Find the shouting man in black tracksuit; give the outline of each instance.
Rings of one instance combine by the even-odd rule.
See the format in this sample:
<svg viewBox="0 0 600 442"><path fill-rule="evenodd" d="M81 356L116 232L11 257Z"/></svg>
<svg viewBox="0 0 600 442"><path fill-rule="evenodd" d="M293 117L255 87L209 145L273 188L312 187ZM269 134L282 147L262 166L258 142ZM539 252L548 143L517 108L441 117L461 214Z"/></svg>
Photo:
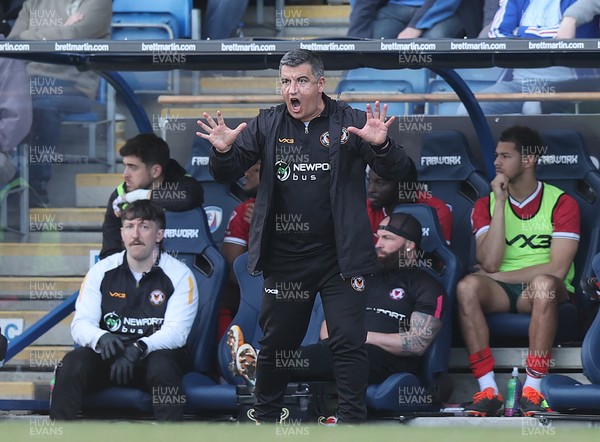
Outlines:
<svg viewBox="0 0 600 442"><path fill-rule="evenodd" d="M280 83L285 104L261 111L258 117L233 129L226 126L219 111L216 121L204 112L207 123L197 122L203 131L196 134L211 142L210 169L218 181L230 181L241 177L249 167L261 159L261 178L251 224L249 251L249 271L262 270L265 278L260 325L264 333L257 364L256 401L254 412L257 421L276 421L280 416L284 392L289 376L287 359L299 347L308 325L315 296L319 292L322 298L334 360L334 370L339 396L339 420L346 422L360 422L366 419L367 356L363 346L366 336L364 324L367 285L363 276L375 271L377 263L365 208L365 168L368 163L380 176L398 180L409 170L411 159L387 135L394 118L386 120L387 104L381 109L378 101L373 109L368 104L366 114L324 95L325 81L322 61L314 52L300 49L286 53L280 63Z"/></svg>
<svg viewBox="0 0 600 442"><path fill-rule="evenodd" d="M119 151L125 167L123 174L124 180L110 196L102 228L103 234L103 240L100 259L124 250L120 232L121 226L120 213L128 204L141 199L149 199L164 209L179 212L203 206L203 190L201 184L195 179L186 175L185 169L176 161L170 158L170 151L167 143L161 138L151 133L145 133L136 136L128 140Z"/></svg>

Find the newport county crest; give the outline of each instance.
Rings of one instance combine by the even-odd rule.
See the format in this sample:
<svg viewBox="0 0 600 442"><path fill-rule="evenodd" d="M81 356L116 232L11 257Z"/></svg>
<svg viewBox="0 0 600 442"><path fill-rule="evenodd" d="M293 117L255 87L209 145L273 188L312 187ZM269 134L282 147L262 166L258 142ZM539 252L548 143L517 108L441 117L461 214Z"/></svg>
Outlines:
<svg viewBox="0 0 600 442"><path fill-rule="evenodd" d="M351 284L353 289L356 291L362 292L365 288L365 279L361 276L356 276L351 279Z"/></svg>

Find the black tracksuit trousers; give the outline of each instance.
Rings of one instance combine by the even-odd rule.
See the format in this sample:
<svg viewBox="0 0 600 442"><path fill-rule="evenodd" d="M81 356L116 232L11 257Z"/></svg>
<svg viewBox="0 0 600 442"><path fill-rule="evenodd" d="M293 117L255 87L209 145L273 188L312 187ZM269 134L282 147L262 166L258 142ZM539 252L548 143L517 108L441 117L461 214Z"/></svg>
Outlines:
<svg viewBox="0 0 600 442"><path fill-rule="evenodd" d="M259 320L264 335L260 340L260 349L257 365L255 417L262 421L277 421L280 416L285 389L290 377L290 370L306 362L300 356L299 348L309 324L316 294L320 293L328 328L330 349L333 355L333 370L339 397L338 419L344 422L362 422L366 420L366 392L368 372L367 354L363 346L366 338L365 323L366 292L363 279L348 278L342 279L335 254L326 253L310 259L298 259L288 265L280 263L263 271L265 276L261 314Z"/></svg>
<svg viewBox="0 0 600 442"><path fill-rule="evenodd" d="M111 386L119 386L110 380L111 365L114 359L104 361L99 354L87 347L80 347L70 352L64 357L56 371L55 384L50 405L50 419L71 420L76 418L82 406L84 395L97 392ZM174 350L159 350L151 352L148 356L138 362L135 366L133 380L125 386L143 389L151 394L154 413L157 420L164 421L182 420L185 404L181 383L183 375L188 368L187 355L183 349Z"/></svg>

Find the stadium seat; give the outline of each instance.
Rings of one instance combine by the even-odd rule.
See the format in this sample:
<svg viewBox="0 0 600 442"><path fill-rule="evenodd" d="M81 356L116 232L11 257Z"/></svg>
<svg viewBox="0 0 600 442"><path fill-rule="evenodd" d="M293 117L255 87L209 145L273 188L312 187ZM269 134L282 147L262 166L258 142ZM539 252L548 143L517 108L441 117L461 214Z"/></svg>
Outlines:
<svg viewBox="0 0 600 442"><path fill-rule="evenodd" d="M419 181L426 183L433 195L442 200L451 208L453 220L451 247L454 252L459 258L461 265L461 272L465 272L475 264L475 243L473 238L470 218L473 205L477 199L487 195L490 191L489 181L476 165L471 153L466 137L463 133L451 130L440 130L427 133L423 135L420 162L417 166Z"/></svg>
<svg viewBox="0 0 600 442"><path fill-rule="evenodd" d="M561 375L550 375L542 378L541 391L552 410L567 413L593 413L598 414L600 410L600 353L598 349L600 345L600 315L597 315L593 323L589 329L584 339L581 350L583 373L592 384L583 384L567 376Z"/></svg>
<svg viewBox="0 0 600 442"><path fill-rule="evenodd" d="M192 38L192 0L157 0L142 2L135 2L128 0L114 0L113 5L113 13L111 26L112 40L167 40L187 38ZM179 90L179 71L166 70L168 71L142 72L131 71L122 73L123 77L134 91L138 93L163 93L167 91L177 94ZM159 51L151 51L153 63L158 65L163 64L173 65L182 64L185 60L185 55L172 51Z"/></svg>
<svg viewBox="0 0 600 442"><path fill-rule="evenodd" d="M580 340L591 322L590 316L596 312L592 303L583 293L579 283L581 279L592 275L591 263L594 256L600 248L600 220L598 216L600 212L600 174L591 161L582 137L578 132L569 130L553 130L541 132L543 144L539 153L541 154L536 171L537 178L563 190L578 202L581 215L581 231L578 251L575 258L575 276L572 282L576 290L575 305L566 302L559 307L559 320L555 342L563 342ZM513 338L527 336L530 316L507 313L499 313L487 316L491 336Z"/></svg>
<svg viewBox="0 0 600 442"><path fill-rule="evenodd" d="M183 390L186 397L186 412L195 412L206 410L230 409L235 406L235 394L231 394L216 383L211 376L214 372L216 361L218 311L220 306L220 298L227 275L227 264L216 248L209 231L205 213L200 208L185 212L167 212L167 227L163 246L166 251L190 267L197 281L199 294L198 311L186 345L192 361L192 372L185 374L183 381ZM130 409L152 413L152 396L146 392L131 388L112 387L84 398L84 412L100 409Z"/></svg>
<svg viewBox="0 0 600 442"><path fill-rule="evenodd" d="M107 172L114 172L115 156L114 150L115 142L115 107L114 96L109 88L105 79L101 78L99 82L97 94L95 100L87 99L91 101L91 108L90 112L65 114L63 118L62 124L67 125L74 125L87 127L88 133L88 161L93 162L100 162L106 164L107 168ZM97 128L100 125L106 125L106 151L104 159L99 160L97 156L96 142Z"/></svg>
<svg viewBox="0 0 600 442"><path fill-rule="evenodd" d="M237 313L233 320L231 325L238 325L243 332L245 342L249 343L259 351L260 346L258 341L263 335L258 323L262 300L263 290L263 279L262 275L253 276L247 271L248 253L244 253L235 260L233 266L240 288L240 305ZM228 366L231 361L231 354L227 344L227 335L225 334L220 341L218 351L218 359L222 377L233 386L245 383L240 376L235 376L229 371ZM320 328L324 318L320 295L316 297L309 325L302 345L307 345L317 342L319 338Z"/></svg>
<svg viewBox="0 0 600 442"><path fill-rule="evenodd" d="M423 69L417 70L406 69L400 70L382 70L370 68L361 68L348 71L346 75L338 84L336 91L338 94L345 93L391 93L396 92L400 94L406 94L424 92L425 87L427 80L427 70ZM382 101L388 104L388 115L401 115L413 113L414 107L412 103L394 102L390 102L382 98ZM348 99L348 104L357 109L366 110L366 102L353 102Z"/></svg>
<svg viewBox="0 0 600 442"><path fill-rule="evenodd" d="M451 347L453 308L456 285L460 276L458 259L448 246L444 240L437 216L431 207L421 204L404 204L394 208L394 213L409 213L420 221L423 229L423 237L419 248L426 253L427 266L425 270L441 283L447 293L447 301L442 321L442 328L423 357L422 371L420 377L407 373L398 373L390 376L381 384L367 386L367 405L372 410L394 412L438 411L442 402L447 401L451 393L447 373ZM399 391L408 391L418 399L404 402L399 401Z"/></svg>
<svg viewBox="0 0 600 442"><path fill-rule="evenodd" d="M29 145L22 143L12 152L8 154L14 154L17 158L18 165L16 175L11 181L0 187L0 231L8 231L20 234L23 242L29 241L29 171L28 163L29 157ZM8 225L8 198L14 194L18 195L19 221L17 229Z"/></svg>
<svg viewBox="0 0 600 442"><path fill-rule="evenodd" d="M129 0L113 0L113 26L119 27L134 26L144 28L159 28L164 30L170 36L166 37L170 39L177 38L191 38L192 14L192 10L193 4L192 0L156 0L144 2L133 2Z"/></svg>
<svg viewBox="0 0 600 442"><path fill-rule="evenodd" d="M229 185L216 182L210 173L208 165L208 160L211 146L209 142L199 137L195 136L192 148L192 153L190 161L185 168L187 172L201 183L204 190L204 208L207 214L210 232L218 248L221 246L230 216L236 206L242 201L231 192L236 189L236 194L240 194L235 183Z"/></svg>
<svg viewBox="0 0 600 442"><path fill-rule="evenodd" d="M504 69L495 67L496 68L470 69L454 69L466 83L472 92L478 92L496 83L504 71ZM446 102L444 103L427 103L425 113L431 115L455 115L460 102ZM450 93L455 92L448 83L439 76L428 85L427 93L434 93L439 92Z"/></svg>

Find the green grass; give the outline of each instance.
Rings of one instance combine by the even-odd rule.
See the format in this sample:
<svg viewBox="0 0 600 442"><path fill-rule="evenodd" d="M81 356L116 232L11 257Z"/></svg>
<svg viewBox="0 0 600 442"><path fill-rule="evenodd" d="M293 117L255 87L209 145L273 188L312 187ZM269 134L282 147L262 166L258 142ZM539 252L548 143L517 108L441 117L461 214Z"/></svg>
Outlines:
<svg viewBox="0 0 600 442"><path fill-rule="evenodd" d="M53 422L39 418L25 418L14 420L0 419L0 432L2 441L26 441L31 442L51 440L65 442L69 441L86 442L100 441L105 442L139 441L182 442L186 441L203 442L223 441L232 442L276 441L281 442L289 440L303 441L386 442L398 441L409 442L456 442L475 441L479 442L512 441L530 442L541 441L558 442L591 441L598 440L600 428L586 428L567 426L550 427L512 426L500 428L485 428L468 426L427 428L406 426L399 423L371 424L361 426L337 427L324 427L316 425L258 426L246 424L191 422L176 424L156 424L152 422L114 422L82 421L73 423Z"/></svg>

